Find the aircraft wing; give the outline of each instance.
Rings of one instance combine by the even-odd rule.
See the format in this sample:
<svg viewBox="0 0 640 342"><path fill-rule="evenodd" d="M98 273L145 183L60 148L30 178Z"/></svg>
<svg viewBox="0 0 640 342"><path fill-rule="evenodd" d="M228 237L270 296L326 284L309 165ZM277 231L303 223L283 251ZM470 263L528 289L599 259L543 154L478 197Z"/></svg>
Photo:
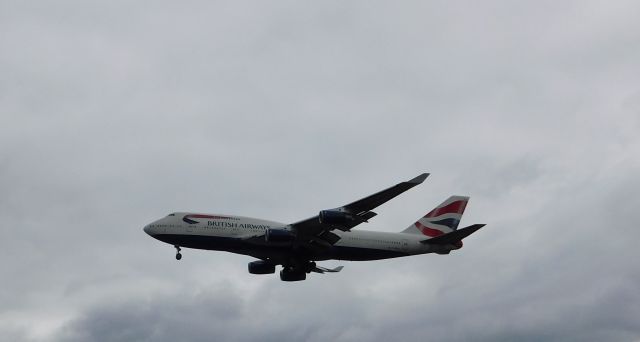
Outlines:
<svg viewBox="0 0 640 342"><path fill-rule="evenodd" d="M291 228L295 230L299 239L311 239L322 244L323 241L331 245L340 239L337 235L330 232L335 229L347 231L363 222L377 215L376 213L371 210L392 199L415 186L421 184L430 174L424 173L412 179L399 183L391 187L356 201L337 208L325 211L326 212L349 215L350 219L340 223L332 223L322 222L320 214L304 220L291 224Z"/></svg>

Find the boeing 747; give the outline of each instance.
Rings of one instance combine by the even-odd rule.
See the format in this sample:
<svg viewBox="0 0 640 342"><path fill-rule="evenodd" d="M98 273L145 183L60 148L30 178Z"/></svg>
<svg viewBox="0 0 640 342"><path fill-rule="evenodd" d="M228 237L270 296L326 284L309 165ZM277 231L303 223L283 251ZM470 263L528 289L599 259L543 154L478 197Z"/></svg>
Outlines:
<svg viewBox="0 0 640 342"><path fill-rule="evenodd" d="M470 197L452 196L405 229L398 233L357 230L353 228L377 215L372 210L424 181L430 174L424 173L408 181L403 182L364 198L337 208L322 210L315 216L290 224L240 216L183 212L172 213L144 227L144 231L152 237L175 247L177 260L182 259L181 248L189 248L224 251L246 255L259 259L248 264L248 272L254 274L275 274L276 266L281 265L280 278L284 281L298 281L306 279L308 273L340 272L342 266L332 269L319 266L315 262L333 259L354 261L375 260L431 253L446 254L463 247L462 240L485 225L475 224L458 230L458 225Z"/></svg>

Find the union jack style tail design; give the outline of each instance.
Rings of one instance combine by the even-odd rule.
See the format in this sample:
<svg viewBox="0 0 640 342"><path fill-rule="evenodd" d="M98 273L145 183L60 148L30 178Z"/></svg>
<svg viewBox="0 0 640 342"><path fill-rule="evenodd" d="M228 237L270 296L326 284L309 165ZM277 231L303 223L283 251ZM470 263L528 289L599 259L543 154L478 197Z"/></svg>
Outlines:
<svg viewBox="0 0 640 342"><path fill-rule="evenodd" d="M423 217L403 231L403 233L422 234L427 236L430 238L435 237L452 232L456 230L469 200L469 197L461 196L451 196L441 204L432 210Z"/></svg>

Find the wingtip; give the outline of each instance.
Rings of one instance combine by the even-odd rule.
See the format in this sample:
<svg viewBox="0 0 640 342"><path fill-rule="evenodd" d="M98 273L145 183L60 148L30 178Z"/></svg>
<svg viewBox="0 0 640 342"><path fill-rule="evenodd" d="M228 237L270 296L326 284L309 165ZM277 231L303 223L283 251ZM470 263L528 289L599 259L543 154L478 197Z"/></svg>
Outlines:
<svg viewBox="0 0 640 342"><path fill-rule="evenodd" d="M418 176L408 181L408 183L419 184L423 182L430 174L431 173L423 173Z"/></svg>

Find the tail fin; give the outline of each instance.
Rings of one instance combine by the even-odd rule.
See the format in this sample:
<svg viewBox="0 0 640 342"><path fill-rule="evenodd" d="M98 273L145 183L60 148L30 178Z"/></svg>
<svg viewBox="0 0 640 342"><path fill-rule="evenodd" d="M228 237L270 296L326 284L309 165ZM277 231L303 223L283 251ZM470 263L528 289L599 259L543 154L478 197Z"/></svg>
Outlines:
<svg viewBox="0 0 640 342"><path fill-rule="evenodd" d="M446 200L423 217L403 231L403 233L420 234L425 235L431 238L452 232L456 230L469 200L469 197L461 196L451 196Z"/></svg>

